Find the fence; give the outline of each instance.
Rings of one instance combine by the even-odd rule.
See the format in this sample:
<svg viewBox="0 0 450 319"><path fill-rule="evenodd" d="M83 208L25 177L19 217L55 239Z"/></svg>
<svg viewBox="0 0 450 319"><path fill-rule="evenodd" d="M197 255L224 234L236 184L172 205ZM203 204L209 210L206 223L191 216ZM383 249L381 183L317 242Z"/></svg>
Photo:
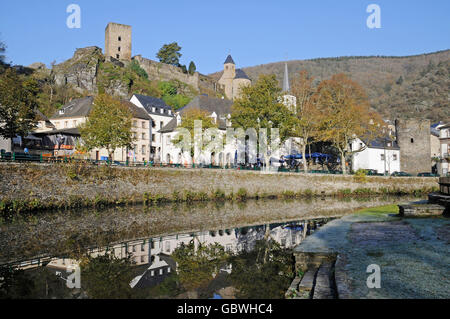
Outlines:
<svg viewBox="0 0 450 319"><path fill-rule="evenodd" d="M263 170L263 167L256 165L227 165L221 166L210 164L205 165L203 164L170 164L147 162L122 161L96 160L85 160L68 157L58 157L42 155L36 155L21 153L6 153L2 152L0 156L0 161L5 162L24 162L47 163L66 163L83 162L98 166L103 165L107 165L115 167L153 167L168 168L191 169L199 168L204 169L236 170L249 171L259 171ZM304 173L303 168L297 166L296 168L290 167L282 166L278 168L278 172L295 173ZM330 170L309 170L308 173L315 174L342 175L342 171ZM366 175L375 175L384 176L381 174L374 174L369 171ZM355 173L349 172L350 176Z"/></svg>

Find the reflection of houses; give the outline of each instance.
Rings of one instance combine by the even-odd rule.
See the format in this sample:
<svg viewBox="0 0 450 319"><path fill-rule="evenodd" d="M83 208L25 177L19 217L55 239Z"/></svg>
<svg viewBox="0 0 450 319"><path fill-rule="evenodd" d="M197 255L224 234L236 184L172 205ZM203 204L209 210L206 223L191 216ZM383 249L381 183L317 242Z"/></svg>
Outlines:
<svg viewBox="0 0 450 319"><path fill-rule="evenodd" d="M88 255L95 257L109 253L118 258L125 258L129 257L136 266L148 267L142 274L138 276L130 283L132 287L150 287L160 283L177 269L176 263L170 256L175 250L183 244L188 245L192 240L197 248L199 244L208 245L217 243L224 247L226 251L233 253L252 250L257 241L262 240L269 234L272 240L278 241L283 248L292 248L301 243L304 238L315 229L323 224L327 220L312 220L282 224L278 224L238 228L233 230L229 229L209 231L160 237L124 242L107 247L88 249ZM65 258L53 258L47 266L61 270L71 269L78 264L76 260ZM231 267L224 270L230 273Z"/></svg>

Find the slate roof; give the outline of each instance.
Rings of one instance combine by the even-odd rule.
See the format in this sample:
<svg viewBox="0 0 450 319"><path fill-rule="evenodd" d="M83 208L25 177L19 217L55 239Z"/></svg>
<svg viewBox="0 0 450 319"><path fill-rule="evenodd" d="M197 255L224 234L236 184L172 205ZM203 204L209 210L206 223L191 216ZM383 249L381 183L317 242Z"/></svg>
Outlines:
<svg viewBox="0 0 450 319"><path fill-rule="evenodd" d="M173 132L177 127L177 120L178 119L174 118L166 124L163 128L159 130L159 133L164 133Z"/></svg>
<svg viewBox="0 0 450 319"><path fill-rule="evenodd" d="M200 109L212 114L214 111L218 116L222 115L226 115L231 114L231 107L233 103L232 101L225 99L212 98L204 95L201 95L196 97L187 105L178 111L183 115L187 110L192 109Z"/></svg>
<svg viewBox="0 0 450 319"><path fill-rule="evenodd" d="M69 128L67 129L53 130L49 131L39 132L33 132L33 135L37 136L44 135L55 135L59 134L68 135L72 135L79 136L80 134L79 128Z"/></svg>
<svg viewBox="0 0 450 319"><path fill-rule="evenodd" d="M250 80L250 79L245 72L241 69L237 69L236 72L235 79L246 79Z"/></svg>
<svg viewBox="0 0 450 319"><path fill-rule="evenodd" d="M82 98L73 100L66 104L51 117L51 119L73 118L74 117L86 117L90 113L94 99L92 96Z"/></svg>
<svg viewBox="0 0 450 319"><path fill-rule="evenodd" d="M400 150L400 148L397 143L396 141L393 141L387 137L380 137L382 138L377 138L369 142L370 141L364 140L362 137L361 140L370 148L388 149L399 150ZM391 143L391 146L388 146L388 143Z"/></svg>
<svg viewBox="0 0 450 319"><path fill-rule="evenodd" d="M133 95L136 97L145 109L150 115L155 114L153 115L168 116L173 117L173 112L171 107L169 106L161 99L153 97L137 94ZM162 114L160 110L164 108L164 113ZM155 112L153 112L153 107L155 107ZM170 115L168 110L172 111Z"/></svg>
<svg viewBox="0 0 450 319"><path fill-rule="evenodd" d="M133 118L143 119L146 120L150 120L152 119L146 111L146 110L142 108L137 106L130 102L126 100L124 100L123 103L127 105L133 115Z"/></svg>
<svg viewBox="0 0 450 319"><path fill-rule="evenodd" d="M225 61L224 64L226 64L230 63L235 64L234 60L232 59L231 55L228 55L228 56Z"/></svg>

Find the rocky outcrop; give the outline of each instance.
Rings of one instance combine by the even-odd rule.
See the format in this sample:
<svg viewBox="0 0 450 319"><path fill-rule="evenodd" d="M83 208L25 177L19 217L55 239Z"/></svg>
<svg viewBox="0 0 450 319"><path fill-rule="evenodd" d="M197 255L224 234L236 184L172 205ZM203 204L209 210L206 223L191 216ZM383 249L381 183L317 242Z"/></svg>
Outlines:
<svg viewBox="0 0 450 319"><path fill-rule="evenodd" d="M74 56L70 59L60 64L54 66L52 73L55 83L60 86L66 85L70 85L79 92L87 91L91 93L97 93L97 75L100 62L104 61L104 57L101 48L93 46L76 50Z"/></svg>

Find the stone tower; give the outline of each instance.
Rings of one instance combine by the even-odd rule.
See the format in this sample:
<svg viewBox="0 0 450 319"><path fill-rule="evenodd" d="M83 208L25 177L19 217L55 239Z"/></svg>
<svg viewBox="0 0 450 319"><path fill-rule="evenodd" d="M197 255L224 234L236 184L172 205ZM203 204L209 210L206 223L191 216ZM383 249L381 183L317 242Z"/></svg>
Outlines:
<svg viewBox="0 0 450 319"><path fill-rule="evenodd" d="M224 71L222 76L218 82L223 86L225 90L225 94L228 99L235 99L239 97L241 93L241 89L245 86L251 85L251 80L242 69L236 69L236 66L230 54L226 60L224 64Z"/></svg>
<svg viewBox="0 0 450 319"><path fill-rule="evenodd" d="M222 76L220 80L219 79L219 84L223 85L225 89L225 95L230 99L234 98L233 97L233 81L236 75L236 66L230 54L224 63L224 71Z"/></svg>
<svg viewBox="0 0 450 319"><path fill-rule="evenodd" d="M430 133L430 120L414 119L403 119L395 121L396 134L397 142L400 148L400 170L415 175L422 172L431 172L431 156Z"/></svg>
<svg viewBox="0 0 450 319"><path fill-rule="evenodd" d="M112 57L118 60L129 61L131 60L132 52L132 28L131 26L114 23L109 23L105 30L105 57Z"/></svg>

